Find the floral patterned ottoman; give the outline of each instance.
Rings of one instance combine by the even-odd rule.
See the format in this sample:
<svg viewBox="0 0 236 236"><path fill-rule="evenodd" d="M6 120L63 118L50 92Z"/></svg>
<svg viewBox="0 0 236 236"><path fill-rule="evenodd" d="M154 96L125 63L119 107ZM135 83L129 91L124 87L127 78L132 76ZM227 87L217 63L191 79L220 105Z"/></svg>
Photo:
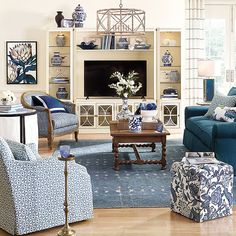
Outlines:
<svg viewBox="0 0 236 236"><path fill-rule="evenodd" d="M232 190L233 184L233 167L222 162L215 164L205 164L191 165L183 161L173 163L171 170L172 174L171 193L171 210L198 222L215 219L220 217L227 216L232 214L233 196Z"/></svg>

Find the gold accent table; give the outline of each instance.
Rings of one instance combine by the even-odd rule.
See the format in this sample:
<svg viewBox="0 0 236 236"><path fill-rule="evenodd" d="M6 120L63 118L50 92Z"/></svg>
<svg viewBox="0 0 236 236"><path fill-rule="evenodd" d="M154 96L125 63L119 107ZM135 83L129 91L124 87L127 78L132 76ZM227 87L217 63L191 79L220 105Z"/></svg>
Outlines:
<svg viewBox="0 0 236 236"><path fill-rule="evenodd" d="M75 156L70 155L70 156L66 158L60 157L58 157L58 160L66 162L65 163L64 173L65 177L65 199L64 204L65 220L65 224L63 228L59 231L57 235L60 236L76 236L76 231L72 229L69 225L68 220L69 207L68 202L68 161L72 161L75 160Z"/></svg>

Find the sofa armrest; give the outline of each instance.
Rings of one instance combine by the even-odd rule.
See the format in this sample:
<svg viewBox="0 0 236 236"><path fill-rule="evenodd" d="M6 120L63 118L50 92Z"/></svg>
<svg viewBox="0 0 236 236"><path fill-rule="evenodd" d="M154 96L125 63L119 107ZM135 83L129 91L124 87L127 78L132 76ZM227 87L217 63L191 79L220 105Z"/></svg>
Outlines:
<svg viewBox="0 0 236 236"><path fill-rule="evenodd" d="M223 123L214 124L212 132L212 137L213 139L220 138L236 138L236 122L221 122Z"/></svg>
<svg viewBox="0 0 236 236"><path fill-rule="evenodd" d="M195 116L201 116L205 115L208 110L209 107L207 106L189 106L185 107L185 123L187 120L188 119Z"/></svg>

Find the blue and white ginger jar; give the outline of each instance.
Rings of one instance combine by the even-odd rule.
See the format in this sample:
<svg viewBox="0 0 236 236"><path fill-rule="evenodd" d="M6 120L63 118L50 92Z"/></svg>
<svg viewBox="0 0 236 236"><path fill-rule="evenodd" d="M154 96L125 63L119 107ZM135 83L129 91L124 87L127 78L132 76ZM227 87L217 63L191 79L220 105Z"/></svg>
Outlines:
<svg viewBox="0 0 236 236"><path fill-rule="evenodd" d="M142 117L141 115L131 115L133 116L129 116L129 130L133 132L139 132L141 131Z"/></svg>
<svg viewBox="0 0 236 236"><path fill-rule="evenodd" d="M62 58L60 54L60 52L54 52L54 53L51 59L51 64L54 66L60 66L62 63Z"/></svg>
<svg viewBox="0 0 236 236"><path fill-rule="evenodd" d="M166 51L162 57L162 61L164 66L171 66L173 62L173 57L167 49Z"/></svg>
<svg viewBox="0 0 236 236"><path fill-rule="evenodd" d="M85 20L87 15L86 14L84 11L83 7L79 4L75 9L73 13L72 14L72 19L73 17L75 27L83 27L83 23Z"/></svg>

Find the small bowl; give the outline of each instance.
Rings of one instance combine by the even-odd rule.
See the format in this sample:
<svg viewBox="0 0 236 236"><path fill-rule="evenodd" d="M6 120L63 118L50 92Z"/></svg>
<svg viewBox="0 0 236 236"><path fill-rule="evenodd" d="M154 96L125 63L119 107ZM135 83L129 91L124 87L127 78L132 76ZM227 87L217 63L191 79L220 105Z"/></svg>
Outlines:
<svg viewBox="0 0 236 236"><path fill-rule="evenodd" d="M89 50L93 49L99 45L92 44L94 43L86 44L82 42L80 45L76 45L79 47L84 50Z"/></svg>

